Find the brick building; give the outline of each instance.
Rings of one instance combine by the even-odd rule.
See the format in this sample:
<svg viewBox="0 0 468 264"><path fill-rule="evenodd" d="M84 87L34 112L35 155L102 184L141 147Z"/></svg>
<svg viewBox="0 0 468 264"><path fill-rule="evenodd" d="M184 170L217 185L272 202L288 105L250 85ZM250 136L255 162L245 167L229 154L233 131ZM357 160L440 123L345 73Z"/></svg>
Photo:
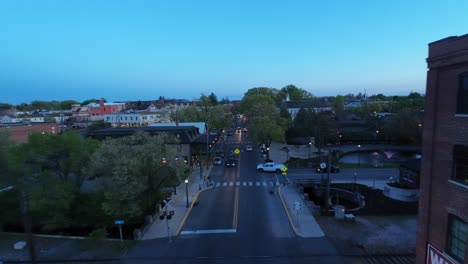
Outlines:
<svg viewBox="0 0 468 264"><path fill-rule="evenodd" d="M468 34L460 37L449 37L429 44L429 48L426 99L421 173L417 244L416 250L417 258L416 263L468 263L468 249L467 245L468 223Z"/></svg>

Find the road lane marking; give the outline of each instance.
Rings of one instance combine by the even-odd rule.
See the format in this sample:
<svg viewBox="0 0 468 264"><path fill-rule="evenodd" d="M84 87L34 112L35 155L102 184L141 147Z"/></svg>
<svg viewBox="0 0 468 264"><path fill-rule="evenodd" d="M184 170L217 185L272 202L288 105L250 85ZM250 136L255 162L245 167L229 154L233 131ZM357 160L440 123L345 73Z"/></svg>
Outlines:
<svg viewBox="0 0 468 264"><path fill-rule="evenodd" d="M242 184L243 186L247 186L247 182L243 182Z"/></svg>
<svg viewBox="0 0 468 264"><path fill-rule="evenodd" d="M274 186L274 183L272 182L269 183L271 184L269 185Z"/></svg>
<svg viewBox="0 0 468 264"><path fill-rule="evenodd" d="M260 182L256 182L256 185L257 187L260 186Z"/></svg>
<svg viewBox="0 0 468 264"><path fill-rule="evenodd" d="M240 182L237 181L236 184L236 186L240 186Z"/></svg>
<svg viewBox="0 0 468 264"><path fill-rule="evenodd" d="M234 203L234 207L233 224L233 229L237 229L238 219L238 207L239 193L239 189L240 188L236 187L235 199Z"/></svg>
<svg viewBox="0 0 468 264"><path fill-rule="evenodd" d="M261 184L265 187L268 185L266 184L268 183L264 182Z"/></svg>
<svg viewBox="0 0 468 264"><path fill-rule="evenodd" d="M223 186L222 184L223 187L227 186L227 182L223 182Z"/></svg>
<svg viewBox="0 0 468 264"><path fill-rule="evenodd" d="M211 230L185 230L179 233L182 235L197 234L212 234L231 233L235 233L238 231L235 229L213 229Z"/></svg>
<svg viewBox="0 0 468 264"><path fill-rule="evenodd" d="M222 184L219 182L217 183L216 183L215 187L218 187Z"/></svg>
<svg viewBox="0 0 468 264"><path fill-rule="evenodd" d="M229 186L231 187L235 184L233 182L229 182Z"/></svg>
<svg viewBox="0 0 468 264"><path fill-rule="evenodd" d="M249 182L249 186L253 186L253 182Z"/></svg>
<svg viewBox="0 0 468 264"><path fill-rule="evenodd" d="M277 186L280 186L280 183L278 181L274 184Z"/></svg>

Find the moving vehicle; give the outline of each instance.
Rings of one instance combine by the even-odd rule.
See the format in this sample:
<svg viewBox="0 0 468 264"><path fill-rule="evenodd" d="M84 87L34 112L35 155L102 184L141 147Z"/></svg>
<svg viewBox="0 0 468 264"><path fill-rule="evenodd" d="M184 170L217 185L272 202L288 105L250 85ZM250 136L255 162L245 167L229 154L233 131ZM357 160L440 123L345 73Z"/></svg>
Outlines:
<svg viewBox="0 0 468 264"><path fill-rule="evenodd" d="M225 163L226 167L235 167L237 163L236 159L232 158L228 159Z"/></svg>
<svg viewBox="0 0 468 264"><path fill-rule="evenodd" d="M283 167L285 167L283 164L271 162L265 162L267 163L259 164L257 166L257 171L262 172L281 172Z"/></svg>
<svg viewBox="0 0 468 264"><path fill-rule="evenodd" d="M220 156L216 157L215 156L214 163L216 165L221 165L222 163L222 157L218 157Z"/></svg>
<svg viewBox="0 0 468 264"><path fill-rule="evenodd" d="M252 146L251 145L247 145L245 149L246 149L247 152L252 152L253 150Z"/></svg>

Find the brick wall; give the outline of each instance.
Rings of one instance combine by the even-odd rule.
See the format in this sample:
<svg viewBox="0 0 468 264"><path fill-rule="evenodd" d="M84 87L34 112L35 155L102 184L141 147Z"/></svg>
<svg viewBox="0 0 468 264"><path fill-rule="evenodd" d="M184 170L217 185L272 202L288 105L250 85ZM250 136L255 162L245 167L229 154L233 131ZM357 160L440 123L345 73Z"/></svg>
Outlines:
<svg viewBox="0 0 468 264"><path fill-rule="evenodd" d="M417 256L416 263L425 263L427 243L431 244L443 253L446 248L448 216L451 212L468 222L468 186L461 186L449 181L452 173L453 155L453 144L459 144L468 145L468 116L455 116L459 81L459 73L468 72L468 34L458 38L454 37L429 44L428 68L426 98L421 177L421 193L419 206L417 244L416 252Z"/></svg>

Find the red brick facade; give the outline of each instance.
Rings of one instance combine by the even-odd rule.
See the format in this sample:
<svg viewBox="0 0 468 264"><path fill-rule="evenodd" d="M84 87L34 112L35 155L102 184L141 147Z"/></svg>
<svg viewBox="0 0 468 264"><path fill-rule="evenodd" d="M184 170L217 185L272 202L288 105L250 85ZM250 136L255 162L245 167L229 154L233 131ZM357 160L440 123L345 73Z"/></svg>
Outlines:
<svg viewBox="0 0 468 264"><path fill-rule="evenodd" d="M460 84L460 74L468 72L468 35L447 38L429 44L429 49L426 97L421 174L418 222L417 247L416 249L417 259L416 263L426 263L426 253L428 243L447 256L447 235L449 214L455 215L468 224L468 185L451 180L453 165L453 149L455 144L468 146L468 115L457 115L456 111L458 95L458 91ZM468 262L468 248L465 248L465 262Z"/></svg>

